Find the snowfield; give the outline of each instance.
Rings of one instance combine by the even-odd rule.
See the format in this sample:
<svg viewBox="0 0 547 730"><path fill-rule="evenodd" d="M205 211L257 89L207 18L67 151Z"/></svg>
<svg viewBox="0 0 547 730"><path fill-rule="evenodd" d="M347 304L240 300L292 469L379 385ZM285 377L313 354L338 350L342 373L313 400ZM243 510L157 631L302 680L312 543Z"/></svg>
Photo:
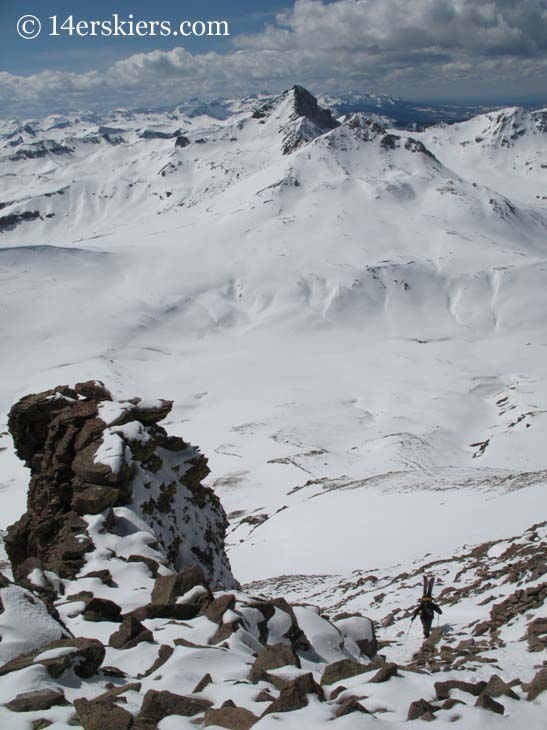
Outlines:
<svg viewBox="0 0 547 730"><path fill-rule="evenodd" d="M546 516L547 502L547 112L509 109L419 133L389 129L359 113L336 120L298 86L256 111L244 103L222 119L181 109L163 113L122 111L0 123L0 320L3 368L0 383L0 527L5 528L25 510L28 473L14 455L6 424L9 407L23 395L61 384L100 378L117 397L170 398L175 403L165 427L197 444L209 460L208 485L214 488L229 516L228 551L234 576L254 589L342 612L357 610L379 622L397 605L410 606L419 596L419 583L395 577L436 560L448 561L434 571L447 587L456 579L449 560L477 544L520 536ZM508 700L505 718L465 706L458 725L467 728L542 728L547 707L547 692L532 702ZM409 703L427 691L424 676L408 672L397 695L393 682L376 685L368 709L393 727L404 726ZM505 680L531 681L541 655L525 656L518 625L494 657ZM377 632L390 660L407 663L420 646L417 625L403 643L399 615L394 626ZM444 613L465 640L473 621L486 620L489 609L462 594ZM321 703L283 718L265 717L258 727L314 728L331 718ZM375 719L353 714L336 720L337 728L367 727ZM380 581L372 592L341 589L371 573ZM485 670L472 663L466 681L485 678ZM173 716L161 722L162 730L187 726ZM358 676L343 684L368 695ZM193 683L208 670L200 665L185 682ZM240 674L227 661L225 672L235 680ZM373 597L381 591L389 595L381 607ZM111 443L105 458L116 459L116 443Z"/></svg>

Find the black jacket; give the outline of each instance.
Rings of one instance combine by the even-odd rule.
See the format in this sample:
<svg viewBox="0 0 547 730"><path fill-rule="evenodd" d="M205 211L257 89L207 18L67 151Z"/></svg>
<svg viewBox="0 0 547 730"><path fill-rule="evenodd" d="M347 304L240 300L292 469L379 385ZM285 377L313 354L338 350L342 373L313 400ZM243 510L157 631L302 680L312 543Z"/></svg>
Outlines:
<svg viewBox="0 0 547 730"><path fill-rule="evenodd" d="M427 621L432 620L434 613L442 614L442 609L430 598L421 598L417 607L412 617L412 622L419 614L422 621Z"/></svg>

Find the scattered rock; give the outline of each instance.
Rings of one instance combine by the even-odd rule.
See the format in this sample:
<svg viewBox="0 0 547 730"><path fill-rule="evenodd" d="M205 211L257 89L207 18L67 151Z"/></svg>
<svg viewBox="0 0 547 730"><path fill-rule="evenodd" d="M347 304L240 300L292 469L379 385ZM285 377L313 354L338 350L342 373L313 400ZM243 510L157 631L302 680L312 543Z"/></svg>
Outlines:
<svg viewBox="0 0 547 730"><path fill-rule="evenodd" d="M289 712L300 709L308 705L307 694L314 694L323 702L325 698L322 688L315 682L311 673L307 673L289 681L281 691L279 697L273 701L271 705L266 709L263 715L279 712Z"/></svg>
<svg viewBox="0 0 547 730"><path fill-rule="evenodd" d="M232 594L225 594L215 599L210 603L208 605L205 611L205 614L209 620L220 625L222 621L223 614L228 610L233 610L235 603L235 596Z"/></svg>
<svg viewBox="0 0 547 730"><path fill-rule="evenodd" d="M206 673L197 684L193 690L192 689L192 694L200 693L213 681L211 675L208 673Z"/></svg>
<svg viewBox="0 0 547 730"><path fill-rule="evenodd" d="M87 601L83 614L83 618L88 621L101 622L99 621L119 622L121 619L121 608L114 602L108 599L94 597Z"/></svg>
<svg viewBox="0 0 547 730"><path fill-rule="evenodd" d="M341 702L334 714L334 719L353 713L358 712L364 714L370 714L364 706L360 704L356 697L349 697Z"/></svg>
<svg viewBox="0 0 547 730"><path fill-rule="evenodd" d="M182 596L196 586L208 586L207 582L202 569L196 564L185 567L181 572L171 575L157 577L153 589L151 598L152 604L167 605L176 603L177 598Z"/></svg>
<svg viewBox="0 0 547 730"><path fill-rule="evenodd" d="M213 725L231 730L248 730L260 719L250 711L241 707L223 707L218 709L211 709L206 712L203 723L205 727Z"/></svg>
<svg viewBox="0 0 547 730"><path fill-rule="evenodd" d="M437 698L440 699L448 699L451 690L454 689L469 693L477 697L485 690L487 682L481 681L474 684L468 682L457 680L446 680L448 681L435 682L434 686Z"/></svg>
<svg viewBox="0 0 547 730"><path fill-rule="evenodd" d="M527 698L530 702L535 699L543 692L547 690L547 666L538 670L538 671L530 683L521 685L523 689L527 694Z"/></svg>
<svg viewBox="0 0 547 730"><path fill-rule="evenodd" d="M118 587L113 580L110 570L106 569L102 569L89 572L81 576L82 579L89 578L97 578L105 585L111 587Z"/></svg>
<svg viewBox="0 0 547 730"><path fill-rule="evenodd" d="M64 693L61 689L42 689L18 694L15 698L6 704L6 708L14 712L26 712L43 710L47 710L54 706L69 704L67 703Z"/></svg>
<svg viewBox="0 0 547 730"><path fill-rule="evenodd" d="M208 643L211 645L216 645L220 644L228 639L232 634L236 632L241 625L241 619L236 619L236 620L228 622L221 624L215 634L210 638Z"/></svg>
<svg viewBox="0 0 547 730"><path fill-rule="evenodd" d="M167 662L174 652L174 647L165 644L160 646L157 658L149 668L144 673L136 675L139 679L148 677L160 668L164 664Z"/></svg>
<svg viewBox="0 0 547 730"><path fill-rule="evenodd" d="M32 721L32 730L44 730L49 727L53 724L51 721L44 718L40 718Z"/></svg>
<svg viewBox="0 0 547 730"><path fill-rule="evenodd" d="M268 690L264 689L259 692L255 699L255 702L271 702L275 699L270 693Z"/></svg>
<svg viewBox="0 0 547 730"><path fill-rule="evenodd" d="M132 554L127 558L127 562L132 563L137 562L141 562L145 564L148 568L152 577L156 579L159 568L159 563L155 560L151 558L139 555Z"/></svg>
<svg viewBox="0 0 547 730"><path fill-rule="evenodd" d="M96 673L104 659L105 653L104 647L98 640L82 638L71 638L52 642L30 653L17 657L0 667L0 676L14 671L18 671L34 664L40 664L44 666L52 678L59 678L64 671L70 668L81 678L87 678Z"/></svg>
<svg viewBox="0 0 547 730"><path fill-rule="evenodd" d="M279 668L287 665L300 666L300 662L290 645L279 643L274 645L264 647L259 653L252 666L249 674L249 678L251 682L255 683L266 678L266 673L270 670Z"/></svg>
<svg viewBox="0 0 547 730"><path fill-rule="evenodd" d="M407 721L411 721L422 718L427 713L433 714L436 708L424 699L421 699L416 701L412 702L409 708L407 716Z"/></svg>
<svg viewBox="0 0 547 730"><path fill-rule="evenodd" d="M486 692L482 692L478 697L474 706L489 710L492 712L503 715L505 711L505 709L503 705L495 700L491 697Z"/></svg>
<svg viewBox="0 0 547 730"><path fill-rule="evenodd" d="M494 697L506 696L512 699L520 700L520 699L517 693L513 690L509 684L508 684L497 675L492 675L488 681L484 690L489 696Z"/></svg>
<svg viewBox="0 0 547 730"><path fill-rule="evenodd" d="M321 680L321 685L328 685L333 684L347 678L359 675L367 671L367 667L360 663L351 659L344 659L328 664L325 668Z"/></svg>
<svg viewBox="0 0 547 730"><path fill-rule="evenodd" d="M116 730L130 730L133 725L133 716L126 710L111 702L92 700L82 698L74 701L74 705L80 722L84 730L105 730L105 728L116 728Z"/></svg>
<svg viewBox="0 0 547 730"><path fill-rule="evenodd" d="M387 681L393 677L398 675L398 668L397 664L388 662L376 672L374 676L368 681L371 683L381 683Z"/></svg>
<svg viewBox="0 0 547 730"><path fill-rule="evenodd" d="M207 710L212 706L212 702L204 699L188 697L176 694L165 690L162 691L150 690L145 695L143 701L137 720L138 724L149 724L154 727L165 717L172 715L180 715L188 717L192 717Z"/></svg>
<svg viewBox="0 0 547 730"><path fill-rule="evenodd" d="M130 615L124 618L118 631L114 632L110 637L109 644L112 648L123 650L132 648L142 642L147 642L154 643L154 638L152 632L140 623L135 617Z"/></svg>
<svg viewBox="0 0 547 730"><path fill-rule="evenodd" d="M348 689L343 685L339 685L339 686L332 690L332 691L329 696L329 701L333 701L342 693Z"/></svg>

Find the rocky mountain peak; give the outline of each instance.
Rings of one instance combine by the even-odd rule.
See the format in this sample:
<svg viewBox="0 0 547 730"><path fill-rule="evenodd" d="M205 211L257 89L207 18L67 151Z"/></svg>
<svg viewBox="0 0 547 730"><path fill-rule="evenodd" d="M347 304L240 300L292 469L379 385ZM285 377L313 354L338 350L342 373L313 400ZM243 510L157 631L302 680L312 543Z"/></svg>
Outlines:
<svg viewBox="0 0 547 730"><path fill-rule="evenodd" d="M332 129L338 126L338 122L334 119L330 110L320 107L316 98L308 91L300 85L296 85L288 92L292 97L295 112L298 116L305 117L322 129Z"/></svg>
<svg viewBox="0 0 547 730"><path fill-rule="evenodd" d="M284 154L289 154L303 144L339 126L329 110L320 107L315 97L302 86L296 85L290 89L285 91L279 96L263 105L253 113L252 117L262 124L272 121L280 126L280 131L283 136L282 150Z"/></svg>

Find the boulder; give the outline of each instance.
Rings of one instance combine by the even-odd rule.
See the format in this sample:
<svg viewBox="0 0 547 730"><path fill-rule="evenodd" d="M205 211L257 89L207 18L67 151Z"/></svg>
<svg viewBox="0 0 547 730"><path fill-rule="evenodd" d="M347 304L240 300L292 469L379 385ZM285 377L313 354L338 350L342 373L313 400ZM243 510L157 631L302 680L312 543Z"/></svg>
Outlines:
<svg viewBox="0 0 547 730"><path fill-rule="evenodd" d="M149 690L145 695L142 704L141 709L137 718L137 724L150 725L154 728L165 717L172 715L180 715L188 717L192 717L208 710L213 705L210 701L199 698L188 697L176 694L166 690L159 691L155 690Z"/></svg>
<svg viewBox="0 0 547 730"><path fill-rule="evenodd" d="M85 398L100 401L113 401L112 395L110 392L102 382L97 380L91 380L84 382L77 383L74 387L75 392Z"/></svg>
<svg viewBox="0 0 547 730"><path fill-rule="evenodd" d="M142 642L154 643L154 638L152 632L144 626L133 616L129 615L124 618L119 629L110 636L109 641L109 646L120 650L124 650L132 648Z"/></svg>
<svg viewBox="0 0 547 730"><path fill-rule="evenodd" d="M167 605L176 603L177 598L182 596L193 588L200 585L206 587L208 584L202 569L197 565L194 564L186 567L178 573L171 575L157 577L153 589L151 599L152 604Z"/></svg>
<svg viewBox="0 0 547 730"><path fill-rule="evenodd" d="M381 683L387 681L393 677L398 675L398 668L397 664L388 662L383 665L374 675L368 682L375 683Z"/></svg>
<svg viewBox="0 0 547 730"><path fill-rule="evenodd" d="M436 708L424 699L422 699L412 702L409 708L407 716L407 721L411 721L416 720L421 718L428 713L433 714Z"/></svg>
<svg viewBox="0 0 547 730"><path fill-rule="evenodd" d="M266 679L266 675L269 670L275 669L289 665L300 667L300 661L289 644L279 643L274 645L264 647L257 656L251 668L249 675L250 681L254 683Z"/></svg>
<svg viewBox="0 0 547 730"><path fill-rule="evenodd" d="M521 685L523 689L527 694L527 698L530 702L535 699L543 692L547 690L547 667L541 667L538 671L530 683Z"/></svg>
<svg viewBox="0 0 547 730"><path fill-rule="evenodd" d="M491 697L486 692L482 692L478 697L474 706L483 708L495 713L503 715L505 711L505 709L503 705L495 700Z"/></svg>
<svg viewBox="0 0 547 730"><path fill-rule="evenodd" d="M488 681L484 690L490 697L496 697L505 696L513 699L520 700L519 695L513 690L509 684L508 684L497 675L492 675Z"/></svg>
<svg viewBox="0 0 547 730"><path fill-rule="evenodd" d="M275 699L270 693L267 689L264 689L259 692L255 699L255 702L271 702Z"/></svg>
<svg viewBox="0 0 547 730"><path fill-rule="evenodd" d="M474 684L459 680L446 680L448 681L435 682L434 686L437 698L440 699L448 699L452 689L456 689L465 692L469 693L477 697L485 690L487 682L481 681Z"/></svg>
<svg viewBox="0 0 547 730"><path fill-rule="evenodd" d="M17 657L0 667L0 676L23 669L34 664L40 664L44 666L52 678L59 678L64 671L70 668L81 678L88 678L97 672L104 659L105 651L104 647L98 640L83 638L71 638L55 641L24 655Z"/></svg>
<svg viewBox="0 0 547 730"><path fill-rule="evenodd" d="M328 685L336 683L344 679L361 674L367 671L367 667L360 663L351 659L343 659L338 661L331 663L326 666L321 679L321 685Z"/></svg>
<svg viewBox="0 0 547 730"><path fill-rule="evenodd" d="M357 712L364 714L370 714L368 710L362 705L360 703L357 698L352 696L345 699L341 702L335 711L334 716L335 719L339 718L346 715Z"/></svg>
<svg viewBox="0 0 547 730"><path fill-rule="evenodd" d="M109 569L102 569L98 570L91 571L80 576L82 579L89 578L96 578L100 580L104 585L111 587L117 587L117 585L114 581L111 573Z"/></svg>
<svg viewBox="0 0 547 730"><path fill-rule="evenodd" d="M235 620L231 621L221 624L213 636L209 639L208 644L212 645L216 645L220 644L225 641L234 633L239 629L242 623L240 619Z"/></svg>
<svg viewBox="0 0 547 730"><path fill-rule="evenodd" d="M159 563L155 560L151 558L139 555L133 554L127 558L127 562L131 563L140 562L145 564L149 570L152 577L156 579L159 568Z"/></svg>
<svg viewBox="0 0 547 730"><path fill-rule="evenodd" d="M53 724L51 721L44 718L40 718L32 721L32 730L44 730L49 727Z"/></svg>
<svg viewBox="0 0 547 730"><path fill-rule="evenodd" d="M83 618L88 621L99 622L103 621L118 622L121 620L121 607L114 602L108 599L93 597L91 599L87 600L83 614Z"/></svg>
<svg viewBox="0 0 547 730"><path fill-rule="evenodd" d="M82 698L74 700L74 706L76 710L78 718L82 726L83 730L105 730L105 728L114 728L117 730L130 730L133 726L133 716L128 711L112 702L98 700L89 700Z"/></svg>
<svg viewBox="0 0 547 730"><path fill-rule="evenodd" d="M148 619L164 618L179 621L188 621L199 615L204 609L208 601L211 594L207 591L195 596L189 601L166 604L150 603L133 610L130 615L134 616L137 620L142 621Z"/></svg>
<svg viewBox="0 0 547 730"><path fill-rule="evenodd" d="M235 596L232 594L225 594L215 599L206 606L205 614L209 620L220 625L222 622L222 617L227 610L233 610L235 606Z"/></svg>
<svg viewBox="0 0 547 730"><path fill-rule="evenodd" d="M322 688L315 681L312 674L308 673L297 677L295 679L288 681L281 691L279 697L272 702L270 706L266 709L263 715L279 712L289 712L300 709L308 705L308 694L315 694L321 702L325 701L325 697Z"/></svg>
<svg viewBox="0 0 547 730"><path fill-rule="evenodd" d="M201 692L213 681L211 675L207 672L199 681L195 687L192 691L192 694L196 694Z"/></svg>
<svg viewBox="0 0 547 730"><path fill-rule="evenodd" d="M203 725L207 727L212 725L217 727L226 728L229 730L249 730L257 722L259 718L247 709L235 706L236 707L224 707L217 709L209 709L205 714Z"/></svg>
<svg viewBox="0 0 547 730"><path fill-rule="evenodd" d="M137 675L137 678L145 678L151 675L167 662L170 658L174 652L174 648L169 645L165 644L160 646L156 660L153 663L144 673Z"/></svg>
<svg viewBox="0 0 547 730"><path fill-rule="evenodd" d="M6 704L5 707L13 712L25 712L47 710L54 706L63 705L68 705L63 690L59 688L51 689L46 689L30 691L19 694L12 700Z"/></svg>
<svg viewBox="0 0 547 730"><path fill-rule="evenodd" d="M330 701L334 701L338 696L347 690L347 689L348 688L343 685L339 685L331 691L329 695L329 699Z"/></svg>

